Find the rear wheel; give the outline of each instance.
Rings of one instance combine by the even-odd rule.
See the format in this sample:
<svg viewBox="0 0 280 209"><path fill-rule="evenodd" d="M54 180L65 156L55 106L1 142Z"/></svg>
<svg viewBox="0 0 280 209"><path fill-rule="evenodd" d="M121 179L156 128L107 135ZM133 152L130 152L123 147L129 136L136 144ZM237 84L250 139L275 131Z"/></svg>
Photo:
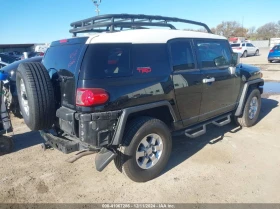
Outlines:
<svg viewBox="0 0 280 209"><path fill-rule="evenodd" d="M256 50L255 55L255 56L259 56L259 50Z"/></svg>
<svg viewBox="0 0 280 209"><path fill-rule="evenodd" d="M48 73L44 66L40 63L33 62L35 63L29 62L31 63L24 63L20 64L17 71L16 82L18 97L19 104L22 115L27 126L32 130L37 130L50 129L54 121L55 115L55 105L54 92L52 84Z"/></svg>
<svg viewBox="0 0 280 209"><path fill-rule="evenodd" d="M245 58L247 57L247 51L244 51L243 55L241 56Z"/></svg>
<svg viewBox="0 0 280 209"><path fill-rule="evenodd" d="M272 63L274 61L272 60L268 60L269 63Z"/></svg>
<svg viewBox="0 0 280 209"><path fill-rule="evenodd" d="M242 116L238 117L235 117L235 120L237 124L243 127L249 127L254 126L257 122L259 115L261 107L261 95L259 90L257 89L253 89L248 95L243 112Z"/></svg>
<svg viewBox="0 0 280 209"><path fill-rule="evenodd" d="M160 120L148 117L140 117L130 122L126 129L124 137L123 146L119 149L117 158L115 159L115 163L116 167L128 177L132 180L138 182L145 182L157 177L166 165L170 156L171 151L172 147L171 135L168 127Z"/></svg>

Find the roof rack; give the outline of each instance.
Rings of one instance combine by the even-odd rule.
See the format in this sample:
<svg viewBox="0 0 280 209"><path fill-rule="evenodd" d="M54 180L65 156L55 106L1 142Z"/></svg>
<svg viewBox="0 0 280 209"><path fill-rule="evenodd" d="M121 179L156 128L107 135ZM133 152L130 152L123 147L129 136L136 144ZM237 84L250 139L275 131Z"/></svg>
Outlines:
<svg viewBox="0 0 280 209"><path fill-rule="evenodd" d="M177 18L168 17L151 15L135 14L109 14L97 16L79 21L71 23L72 28L69 33L73 33L74 38L77 33L99 32L112 32L121 31L127 29L147 29L151 26L162 27L167 27L171 29L177 29L169 22L177 22L190 24L202 26L206 29L208 33L212 33L210 29L206 24L199 22Z"/></svg>

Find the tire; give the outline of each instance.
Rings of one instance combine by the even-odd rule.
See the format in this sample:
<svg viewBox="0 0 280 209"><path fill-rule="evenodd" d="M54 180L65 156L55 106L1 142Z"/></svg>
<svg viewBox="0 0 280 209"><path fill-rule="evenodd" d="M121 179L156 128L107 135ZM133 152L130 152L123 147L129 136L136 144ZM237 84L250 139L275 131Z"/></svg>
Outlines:
<svg viewBox="0 0 280 209"><path fill-rule="evenodd" d="M235 117L235 120L237 124L243 127L249 127L254 126L257 122L259 115L261 107L261 95L259 90L257 89L252 89L248 95L244 108L242 116L238 117ZM252 115L250 115L251 110L250 109L253 98L256 98L257 106L257 108L254 116L252 119Z"/></svg>
<svg viewBox="0 0 280 209"><path fill-rule="evenodd" d="M133 181L138 182L144 182L148 181L157 177L165 167L168 162L171 153L172 147L172 141L171 134L168 128L165 123L157 119L148 117L140 117L129 122L129 124L126 128L123 140L123 144L118 151L118 155L114 161L117 168L120 171ZM140 143L144 140L147 142L151 140L155 135L155 139L156 138L160 137L162 144L162 149L161 154L157 161L153 166L150 160L145 165L144 160L149 157L143 157L137 158L136 155L137 150L144 149L144 145ZM155 146L160 147L158 139L155 144L158 144ZM154 152L150 155L156 156ZM142 167L140 167L141 162L142 160ZM151 139L149 137L152 135Z"/></svg>
<svg viewBox="0 0 280 209"><path fill-rule="evenodd" d="M28 127L33 131L38 130L50 129L54 123L55 115L55 105L54 92L52 84L48 73L44 66L40 63L34 62L34 63L31 62L27 63L21 63L18 68L16 75L16 84L18 95L18 99L21 112L25 122Z"/></svg>
<svg viewBox="0 0 280 209"><path fill-rule="evenodd" d="M255 55L255 56L259 56L259 50L256 50Z"/></svg>
<svg viewBox="0 0 280 209"><path fill-rule="evenodd" d="M269 63L272 63L274 61L272 60L268 60Z"/></svg>
<svg viewBox="0 0 280 209"><path fill-rule="evenodd" d="M242 57L246 58L247 56L247 51L244 51Z"/></svg>

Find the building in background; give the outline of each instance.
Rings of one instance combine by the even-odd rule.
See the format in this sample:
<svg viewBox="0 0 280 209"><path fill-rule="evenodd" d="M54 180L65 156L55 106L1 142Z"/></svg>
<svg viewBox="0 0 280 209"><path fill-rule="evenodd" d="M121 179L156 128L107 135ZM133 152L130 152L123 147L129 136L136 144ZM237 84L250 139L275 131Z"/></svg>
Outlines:
<svg viewBox="0 0 280 209"><path fill-rule="evenodd" d="M39 43L31 43L27 44L0 44L0 53L11 52L17 52L21 54L24 52L45 52L46 50L49 46L49 44Z"/></svg>
<svg viewBox="0 0 280 209"><path fill-rule="evenodd" d="M244 37L231 37L227 40L231 43L241 43L246 41L246 38Z"/></svg>
<svg viewBox="0 0 280 209"><path fill-rule="evenodd" d="M269 42L269 45L271 49L276 45L280 44L280 38L271 38Z"/></svg>

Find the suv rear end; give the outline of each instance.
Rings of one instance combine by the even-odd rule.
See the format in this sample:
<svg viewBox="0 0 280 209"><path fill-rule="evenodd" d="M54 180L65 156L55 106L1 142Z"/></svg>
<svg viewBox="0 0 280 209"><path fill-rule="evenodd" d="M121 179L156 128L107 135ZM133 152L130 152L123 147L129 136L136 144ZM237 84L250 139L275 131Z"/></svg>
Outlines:
<svg viewBox="0 0 280 209"><path fill-rule="evenodd" d="M55 129L59 132L63 132L63 136L72 141L66 146L62 146L58 144L57 148L66 153L85 149L96 150L100 150L104 146L108 145L111 141L113 132L113 128L116 124L119 111L113 112L104 112L102 107L109 99L109 95L104 73L98 70L101 64L105 64L102 53L105 53L106 49L91 45L86 44L88 37L75 38L53 42L47 51L42 62L49 72L54 86L56 106L56 118ZM121 56L122 51L116 51L109 62L113 63L118 61L118 52ZM49 135L43 135L55 144L55 139ZM123 58L129 62L127 56Z"/></svg>
<svg viewBox="0 0 280 209"><path fill-rule="evenodd" d="M233 52L237 53L241 55L243 55L243 54L245 50L244 47L245 49L245 44L243 43L244 44L240 43L234 43L230 45L232 46L231 47L233 51Z"/></svg>
<svg viewBox="0 0 280 209"><path fill-rule="evenodd" d="M279 61L280 59L280 45L277 45L273 47L270 51L268 57L268 62L270 62L270 63L274 61Z"/></svg>

